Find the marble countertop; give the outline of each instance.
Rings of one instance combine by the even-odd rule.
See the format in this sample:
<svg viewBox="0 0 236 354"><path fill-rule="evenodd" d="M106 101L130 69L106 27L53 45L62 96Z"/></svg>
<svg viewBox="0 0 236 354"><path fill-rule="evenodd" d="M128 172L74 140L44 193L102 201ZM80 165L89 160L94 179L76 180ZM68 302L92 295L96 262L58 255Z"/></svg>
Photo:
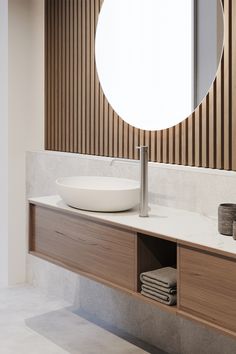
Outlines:
<svg viewBox="0 0 236 354"><path fill-rule="evenodd" d="M125 227L148 235L159 236L176 242L211 251L221 254L225 254L236 258L236 242L232 237L220 235L217 230L218 227L216 218L211 218L197 213L156 205L150 205L149 218L140 218L137 210L132 210L124 212L114 213L106 213L83 211L72 208L66 205L59 196L45 196L47 197L30 198L29 203L37 205L47 207L51 209L58 210L75 215L79 215L84 216L122 227Z"/></svg>

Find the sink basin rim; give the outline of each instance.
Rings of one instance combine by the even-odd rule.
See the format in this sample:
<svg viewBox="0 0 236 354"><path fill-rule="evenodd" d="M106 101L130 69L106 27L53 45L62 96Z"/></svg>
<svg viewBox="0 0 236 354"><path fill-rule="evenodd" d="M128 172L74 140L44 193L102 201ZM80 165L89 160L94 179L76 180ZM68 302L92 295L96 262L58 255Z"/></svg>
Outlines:
<svg viewBox="0 0 236 354"><path fill-rule="evenodd" d="M64 187L73 189L77 188L81 190L108 191L117 191L122 190L140 189L140 185L138 181L129 179L114 177L89 176L74 176L72 177L61 177L56 179L56 184ZM76 179L78 182L75 184L73 184L74 180L76 183ZM90 185L90 181L94 183L94 185L91 183ZM102 183L106 182L106 185L102 184Z"/></svg>
<svg viewBox="0 0 236 354"><path fill-rule="evenodd" d="M140 186L138 181L129 179L113 177L89 176L75 176L73 177L60 177L55 181L58 193L64 202L68 205L78 209L96 212L117 212L129 210L139 205Z"/></svg>

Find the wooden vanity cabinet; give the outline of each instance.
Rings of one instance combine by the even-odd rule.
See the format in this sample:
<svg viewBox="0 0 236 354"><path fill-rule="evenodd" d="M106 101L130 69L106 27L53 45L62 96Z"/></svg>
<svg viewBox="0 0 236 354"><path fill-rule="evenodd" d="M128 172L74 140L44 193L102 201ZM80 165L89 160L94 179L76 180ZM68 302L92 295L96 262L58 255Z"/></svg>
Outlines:
<svg viewBox="0 0 236 354"><path fill-rule="evenodd" d="M137 286L136 275L137 268L136 263L136 254L135 250L136 244L136 236L135 232L129 231L112 226L106 225L97 221L92 221L85 218L67 214L38 206L30 205L31 220L30 227L30 252L39 256L48 257L49 260L76 271L84 272L85 275L89 275L131 290L136 290Z"/></svg>
<svg viewBox="0 0 236 354"><path fill-rule="evenodd" d="M236 332L236 260L234 259L204 251L190 248L191 247L179 246L179 309L194 316L207 321L215 325L230 331Z"/></svg>
<svg viewBox="0 0 236 354"><path fill-rule="evenodd" d="M159 238L141 234L128 228L123 228L108 222L103 222L99 219L81 214L74 214L34 204L30 204L29 209L30 213L29 244L29 252L34 255L109 286L125 292L136 298L148 303L164 308L171 313L176 313L176 306L167 306L146 297L140 294L140 273L151 270L167 266L171 266L176 264L177 249L176 242L172 242Z"/></svg>
<svg viewBox="0 0 236 354"><path fill-rule="evenodd" d="M109 221L104 221L87 214L48 207L30 203L29 253L44 259L111 287L121 290L142 301L157 306L164 311L168 311L175 315L183 316L219 330L224 333L236 336L236 256L212 249L205 249L199 245L186 244L186 241L177 240L162 236L152 231L152 235L140 233L139 229L121 226ZM141 295L140 273L167 266L177 267L177 306L167 306Z"/></svg>

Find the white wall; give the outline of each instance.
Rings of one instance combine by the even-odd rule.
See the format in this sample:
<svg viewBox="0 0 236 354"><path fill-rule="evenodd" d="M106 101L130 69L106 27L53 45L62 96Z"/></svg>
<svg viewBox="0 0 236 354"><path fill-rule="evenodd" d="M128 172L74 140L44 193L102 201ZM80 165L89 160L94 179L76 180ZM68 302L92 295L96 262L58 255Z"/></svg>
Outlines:
<svg viewBox="0 0 236 354"><path fill-rule="evenodd" d="M8 142L9 143L4 146L8 148L8 190L4 183L5 194L7 190L9 196L5 195L4 206L4 219L7 220L6 210L8 201L8 237L4 252L6 258L6 247L8 250L8 266L4 268L4 277L8 284L20 283L25 281L26 255L27 246L26 231L25 174L25 152L30 149L43 149L44 115L44 0L8 0L8 121L3 130L1 124L1 130ZM6 95L6 89L0 84ZM6 228L5 231L5 241L6 239Z"/></svg>
<svg viewBox="0 0 236 354"><path fill-rule="evenodd" d="M8 5L6 0L0 0L0 74L0 122L1 126L0 131L0 161L1 165L0 172L0 193L1 197L0 210L0 286L6 284L7 280L8 258L7 260L8 240L8 211L8 197L7 193L8 177L8 129L7 116L8 106L7 101L8 79L7 71L8 73Z"/></svg>

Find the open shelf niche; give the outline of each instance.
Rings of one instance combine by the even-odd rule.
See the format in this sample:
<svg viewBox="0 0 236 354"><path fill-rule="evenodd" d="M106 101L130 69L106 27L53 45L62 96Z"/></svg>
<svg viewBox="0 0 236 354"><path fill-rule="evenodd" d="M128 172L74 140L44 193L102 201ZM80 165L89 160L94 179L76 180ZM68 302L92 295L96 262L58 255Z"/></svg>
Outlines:
<svg viewBox="0 0 236 354"><path fill-rule="evenodd" d="M177 243L173 242L163 239L142 234L138 233L137 236L137 258L138 262L137 273L137 289L139 293L141 290L141 286L140 275L141 273L170 266L171 267L177 268Z"/></svg>

